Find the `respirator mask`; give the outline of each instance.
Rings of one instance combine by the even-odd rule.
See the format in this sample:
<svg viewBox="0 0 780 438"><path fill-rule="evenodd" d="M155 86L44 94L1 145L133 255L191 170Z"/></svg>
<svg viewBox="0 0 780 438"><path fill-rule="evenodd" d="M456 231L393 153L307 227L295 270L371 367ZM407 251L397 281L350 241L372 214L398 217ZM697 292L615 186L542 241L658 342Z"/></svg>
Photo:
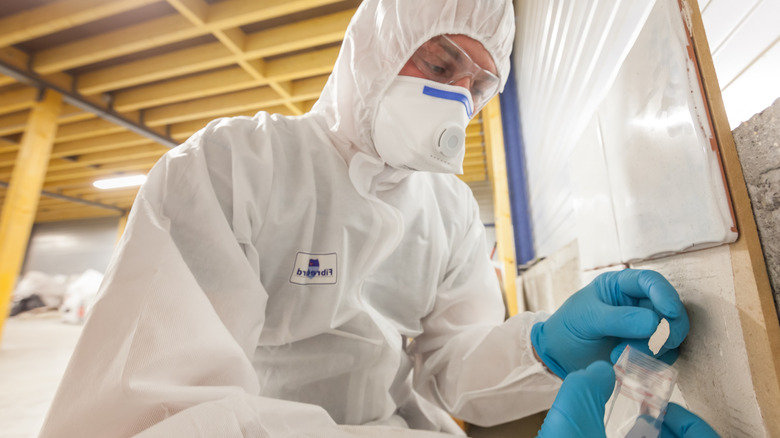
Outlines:
<svg viewBox="0 0 780 438"><path fill-rule="evenodd" d="M462 174L465 149L466 128L473 114L474 105L471 94L468 89L458 86L443 84L427 79L405 76L398 76L391 85L379 103L373 124L372 137L378 154L388 165L400 169L446 173Z"/></svg>

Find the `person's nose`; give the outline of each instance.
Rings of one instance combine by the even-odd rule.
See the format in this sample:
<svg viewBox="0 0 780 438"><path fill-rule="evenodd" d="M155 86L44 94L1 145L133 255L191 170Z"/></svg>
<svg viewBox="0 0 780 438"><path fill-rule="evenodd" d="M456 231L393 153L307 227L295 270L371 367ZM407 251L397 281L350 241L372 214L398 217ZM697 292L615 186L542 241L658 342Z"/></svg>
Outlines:
<svg viewBox="0 0 780 438"><path fill-rule="evenodd" d="M469 76L465 76L451 83L451 85L453 85L463 87L469 90L470 91L471 90L472 82L472 78Z"/></svg>

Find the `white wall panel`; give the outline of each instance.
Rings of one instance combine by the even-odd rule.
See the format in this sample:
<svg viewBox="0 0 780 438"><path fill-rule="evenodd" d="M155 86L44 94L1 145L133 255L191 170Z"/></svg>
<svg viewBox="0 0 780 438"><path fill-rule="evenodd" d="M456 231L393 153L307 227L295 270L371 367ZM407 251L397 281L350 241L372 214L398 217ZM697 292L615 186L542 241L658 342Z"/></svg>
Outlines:
<svg viewBox="0 0 780 438"><path fill-rule="evenodd" d="M715 47L710 47L713 52L713 60L717 69L717 76L721 87L728 87L744 70L749 70L752 63L760 58L767 48L777 44L780 33L780 1L761 1L739 24L722 43Z"/></svg>
<svg viewBox="0 0 780 438"><path fill-rule="evenodd" d="M780 97L780 71L777 67L780 38L780 0L712 0L699 3L706 32L721 89L723 93L725 107L732 129L769 106Z"/></svg>
<svg viewBox="0 0 780 438"><path fill-rule="evenodd" d="M713 52L727 39L734 29L750 12L761 0L712 0L706 7L702 14L702 18L707 34L707 38Z"/></svg>

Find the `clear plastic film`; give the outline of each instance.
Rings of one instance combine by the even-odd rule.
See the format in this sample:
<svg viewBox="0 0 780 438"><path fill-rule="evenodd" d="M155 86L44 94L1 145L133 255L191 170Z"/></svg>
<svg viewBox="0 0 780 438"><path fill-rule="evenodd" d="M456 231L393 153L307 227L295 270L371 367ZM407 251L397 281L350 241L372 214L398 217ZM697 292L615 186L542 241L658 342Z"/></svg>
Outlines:
<svg viewBox="0 0 780 438"><path fill-rule="evenodd" d="M668 402L674 388L678 371L665 363L642 353L638 350L627 347L614 366L616 377L616 386L607 406L605 420L606 438L658 438Z"/></svg>

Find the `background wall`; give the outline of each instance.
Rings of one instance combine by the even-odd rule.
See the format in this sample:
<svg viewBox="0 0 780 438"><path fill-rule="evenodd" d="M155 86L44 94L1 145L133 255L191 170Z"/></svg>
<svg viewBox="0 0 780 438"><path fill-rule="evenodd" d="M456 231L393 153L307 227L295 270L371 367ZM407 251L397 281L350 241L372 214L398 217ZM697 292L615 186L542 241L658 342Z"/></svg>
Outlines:
<svg viewBox="0 0 780 438"><path fill-rule="evenodd" d="M733 129L759 112L770 106L780 95L780 83L777 79L780 71L780 27L777 22L780 15L780 0L699 0L700 9L730 124Z"/></svg>
<svg viewBox="0 0 780 438"><path fill-rule="evenodd" d="M97 219L43 223L35 225L33 229L22 274L32 270L39 271L52 275L63 274L67 275L83 273L86 269L94 269L104 274L111 256L117 239L118 228L118 218L101 218Z"/></svg>

